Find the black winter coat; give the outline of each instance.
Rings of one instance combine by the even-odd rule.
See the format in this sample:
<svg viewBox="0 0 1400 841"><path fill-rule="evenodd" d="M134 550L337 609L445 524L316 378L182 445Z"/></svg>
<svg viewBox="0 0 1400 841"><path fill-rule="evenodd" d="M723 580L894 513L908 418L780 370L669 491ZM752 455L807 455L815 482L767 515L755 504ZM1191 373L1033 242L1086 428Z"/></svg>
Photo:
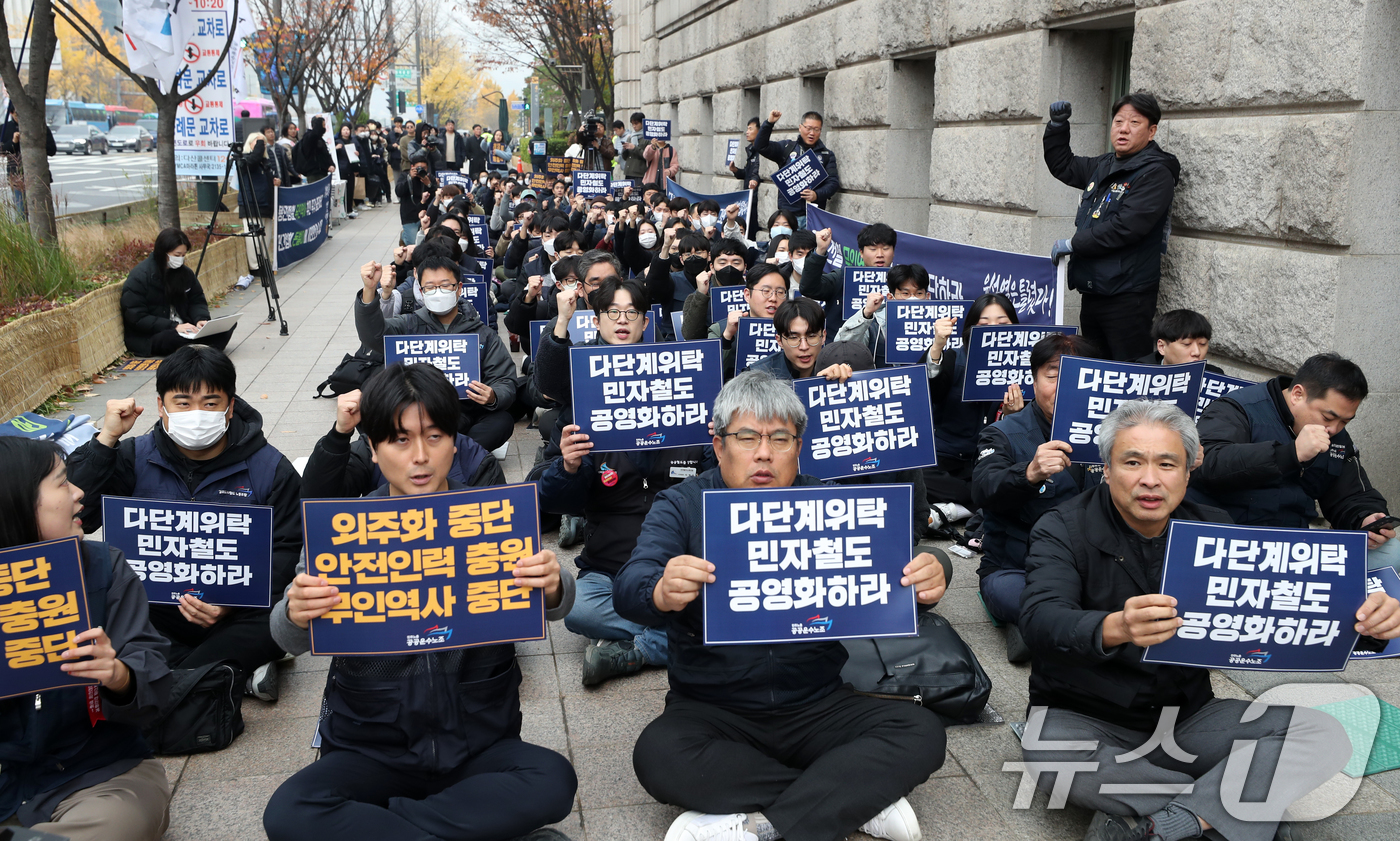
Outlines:
<svg viewBox="0 0 1400 841"><path fill-rule="evenodd" d="M1108 485L1101 484L1044 514L1031 531L1019 626L1034 655L1029 688L1030 705L1062 708L1138 730L1154 730L1163 706L1181 706L1179 721L1187 719L1213 698L1208 669L1141 662L1144 649L1128 642L1106 651L1102 644L1102 624L1106 616L1121 609L1128 598L1160 592L1165 536L1139 548L1156 561L1154 570L1143 569L1129 541L1144 540L1125 525L1112 502ZM1217 509L1184 502L1172 513L1175 520L1229 523L1228 515Z"/></svg>
<svg viewBox="0 0 1400 841"><path fill-rule="evenodd" d="M1043 136L1044 158L1051 173L1062 182L1083 191L1076 217L1076 232L1071 241L1073 255L1068 268L1068 287L1087 293L1109 295L1156 290L1160 279L1160 257L1165 251L1170 228L1170 208L1180 171L1179 160L1152 141L1142 150L1121 160L1112 152L1092 158L1073 155L1070 146L1070 124L1049 123Z"/></svg>
<svg viewBox="0 0 1400 841"><path fill-rule="evenodd" d="M124 284L121 296L121 308L125 330L125 343L131 353L140 357L151 357L151 336L174 328L180 323L192 324L211 318L203 289L193 272L188 266L164 270L174 275L176 287L184 290L183 300L172 301L167 294L165 279L155 263L154 257L149 257L131 270ZM178 321L171 316L172 309L179 315Z"/></svg>
<svg viewBox="0 0 1400 841"><path fill-rule="evenodd" d="M411 170L406 170L397 177L395 192L399 199L400 225L418 222L420 212L428 209L439 185L435 176L430 172L425 176L426 181L409 177ZM429 195L426 203L422 200L424 192Z"/></svg>
<svg viewBox="0 0 1400 841"><path fill-rule="evenodd" d="M818 198L814 203L818 208L825 209L829 200L840 190L840 184L837 160L833 152L819 140L812 146L807 146L799 140L770 140L774 124L765 120L760 123L758 134L751 147L754 152L773 161L781 168L809 151L814 152L827 174L827 178L812 188ZM780 193L778 199L779 209L790 211L799 215L805 215L806 202L799 199L796 203L788 204Z"/></svg>
<svg viewBox="0 0 1400 841"><path fill-rule="evenodd" d="M295 168L310 183L327 176L335 163L325 142L326 129L313 127L303 132L293 149L292 160Z"/></svg>

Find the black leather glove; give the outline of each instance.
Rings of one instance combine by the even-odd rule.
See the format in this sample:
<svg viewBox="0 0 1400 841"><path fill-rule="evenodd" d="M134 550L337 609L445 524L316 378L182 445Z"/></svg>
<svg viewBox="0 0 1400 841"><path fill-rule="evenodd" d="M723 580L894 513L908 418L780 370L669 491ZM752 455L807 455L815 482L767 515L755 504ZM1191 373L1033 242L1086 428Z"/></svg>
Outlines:
<svg viewBox="0 0 1400 841"><path fill-rule="evenodd" d="M1070 101L1055 101L1050 106L1050 122L1056 124L1063 124L1068 122L1072 113L1072 107Z"/></svg>

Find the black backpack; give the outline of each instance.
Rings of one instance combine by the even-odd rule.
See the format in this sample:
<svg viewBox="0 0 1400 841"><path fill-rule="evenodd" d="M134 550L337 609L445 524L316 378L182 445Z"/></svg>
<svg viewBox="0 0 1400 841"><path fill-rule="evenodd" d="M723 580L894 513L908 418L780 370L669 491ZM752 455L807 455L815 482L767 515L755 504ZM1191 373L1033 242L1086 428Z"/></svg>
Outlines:
<svg viewBox="0 0 1400 841"><path fill-rule="evenodd" d="M143 733L154 753L161 755L179 755L215 751L227 747L244 729L241 707L245 685L244 674L233 661L221 661L196 668L172 670L173 679L169 701L161 719Z"/></svg>
<svg viewBox="0 0 1400 841"><path fill-rule="evenodd" d="M875 697L908 700L933 711L949 725L977 722L990 695L991 681L970 648L946 619L928 610L919 615L918 637L893 637L843 640L850 656L840 676L859 693Z"/></svg>
<svg viewBox="0 0 1400 841"><path fill-rule="evenodd" d="M313 399L333 396L360 389L370 377L386 365L382 351L362 348L352 355L347 354L327 379L317 386ZM328 387L331 393L323 393Z"/></svg>

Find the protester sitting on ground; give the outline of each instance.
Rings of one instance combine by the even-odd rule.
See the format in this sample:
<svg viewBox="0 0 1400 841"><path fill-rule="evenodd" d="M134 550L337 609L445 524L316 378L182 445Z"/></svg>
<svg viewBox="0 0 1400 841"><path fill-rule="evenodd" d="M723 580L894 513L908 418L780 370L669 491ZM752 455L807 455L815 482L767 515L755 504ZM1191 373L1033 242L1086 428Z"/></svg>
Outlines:
<svg viewBox="0 0 1400 841"><path fill-rule="evenodd" d="M696 290L695 279L710 266L710 242L703 237L689 232L684 226L683 220L673 220L662 224L662 245L654 256L646 274L648 299L662 305L663 317L668 323L672 312L683 312L686 301Z"/></svg>
<svg viewBox="0 0 1400 841"><path fill-rule="evenodd" d="M886 276L887 292L873 291L868 294L861 310L844 321L836 335L838 341L854 341L863 343L870 349L878 367L885 367L885 338L887 334L887 313L886 302L893 300L927 300L929 296L929 274L921 264L899 264L891 267Z"/></svg>
<svg viewBox="0 0 1400 841"><path fill-rule="evenodd" d="M857 342L831 342L822 346L815 360L816 375L844 383L855 373L876 369L874 358L867 347ZM916 540L925 536L929 531L930 513L924 482L923 470L915 468L875 474L865 474L833 480L835 484L851 485L893 483L909 484L912 491L912 530ZM951 561L941 549L929 548L931 552L945 568L945 584L952 579ZM807 299L799 298L785 303L780 309L779 319L784 307ZM813 302L809 302L817 310L821 309ZM784 351L789 348L784 342Z"/></svg>
<svg viewBox="0 0 1400 841"><path fill-rule="evenodd" d="M485 324L470 302L461 305L460 265L435 254L419 263L417 281L423 292L424 309L386 319L378 299L383 267L374 261L361 268L363 290L354 305L356 327L361 347L382 348L385 335L458 335L474 333L480 337L480 379L468 384L468 397L460 401L460 422L457 430L466 434L489 451L496 450L508 441L513 431L514 420L509 411L515 396L514 362L498 334Z"/></svg>
<svg viewBox="0 0 1400 841"><path fill-rule="evenodd" d="M544 300L539 293L540 285L536 285L535 295L530 295L531 281L537 278L541 279L549 273L551 265L561 257L582 255L584 251L578 237L569 229L566 217L552 216L545 221L540 237L540 246L531 250L520 265L518 277L522 282L510 302L510 310L515 310L517 303L525 305L523 323L520 317L513 319L508 326L512 333L524 334L525 330L515 328L523 324L528 326L528 320L538 320L546 316L540 314L540 303ZM512 252L523 251L523 245L527 240L523 233L511 248Z"/></svg>
<svg viewBox="0 0 1400 841"><path fill-rule="evenodd" d="M111 496L268 506L272 507L271 584L274 593L289 582L302 545L300 476L287 458L265 440L262 415L236 394L236 367L221 350L193 344L170 355L155 372L159 422L139 438L126 437L145 410L132 398L108 401L102 427L97 436L74 451L69 460L70 478L87 492L82 520L89 533L102 525L102 497ZM267 702L278 698L277 664L284 654L269 634L267 608L227 607L207 603L187 593L174 605L151 605L150 614L152 625L170 642L170 666L187 670L227 660L235 661L247 681L249 693Z"/></svg>
<svg viewBox="0 0 1400 841"><path fill-rule="evenodd" d="M1189 309L1177 309L1157 316L1152 323L1151 335L1155 345L1154 351L1135 361L1140 363L1170 365L1198 362L1207 359L1212 333L1211 323L1204 315ZM1224 375L1223 369L1208 362L1204 368L1211 373Z"/></svg>
<svg viewBox="0 0 1400 841"><path fill-rule="evenodd" d="M64 669L71 678L96 680L97 686L71 686L0 700L0 754L6 758L0 779L0 820L73 841L157 841L166 831L171 791L164 768L143 739L140 730L156 721L169 696L171 677L166 661L168 643L150 626L145 589L119 550L99 541L82 541L81 550L87 604L93 627L77 634L64 652ZM67 476L62 449L55 442L0 437L0 461L8 478L0 482L0 549L83 535L79 519L84 491Z"/></svg>
<svg viewBox="0 0 1400 841"><path fill-rule="evenodd" d="M970 469L970 504L983 513L983 558L978 568L980 595L988 614L1007 626L1007 659L1015 664L1027 661L1030 655L1017 625L1026 575L1025 562L1030 531L1043 514L1068 499L1098 485L1102 475L1098 467L1070 462L1073 448L1066 442L1049 439L1062 355L1097 358L1100 353L1082 337L1056 333L1044 336L1032 347L1030 359L1034 398L1028 410L1018 411L980 430L976 440L976 462Z"/></svg>
<svg viewBox="0 0 1400 841"><path fill-rule="evenodd" d="M337 396L336 419L331 429L316 443L303 471L302 494L305 498L354 498L367 495L384 484L384 476L374 458L373 452L365 435L361 433L351 442L351 437L359 427L362 391L357 389ZM465 435L458 433L455 441L456 453L449 471L449 479L469 487L483 487L505 484L506 480L500 462L479 444Z"/></svg>
<svg viewBox="0 0 1400 841"><path fill-rule="evenodd" d="M820 369L817 360L825 342L824 317L819 303L804 297L782 301L773 315L774 333L781 350L754 363L749 369L767 372L778 379L790 381L815 375Z"/></svg>
<svg viewBox="0 0 1400 841"><path fill-rule="evenodd" d="M559 290L555 300L558 309L540 339L539 358L533 366L533 378L540 394L560 406L571 407L571 376L569 348L575 346L570 337L569 326L580 306L595 309L594 323L600 338L604 334L596 325L603 319L598 314L595 297L604 284L621 280L621 265L615 256L602 251L591 251L577 259L576 270L581 277L577 285ZM608 325L609 344L628 344L642 340L650 317L648 309L640 321ZM633 300L644 300L643 295Z"/></svg>
<svg viewBox="0 0 1400 841"><path fill-rule="evenodd" d="M696 446L654 451L594 452L589 438L576 423L563 427L557 454L537 477L542 511L586 517L587 525L583 548L576 561L579 571L577 601L564 626L590 641L582 654L582 685L595 686L613 677L636 673L646 666L667 665L666 633L619 617L613 606L613 579L632 554L643 521L656 494L715 465L709 447ZM586 345L627 345L640 343L648 316L645 293L638 281L609 278L591 295L597 337ZM567 349L573 343L552 335L543 340L564 349L564 378L568 378ZM572 290L560 294L570 297L579 293Z"/></svg>
<svg viewBox="0 0 1400 841"><path fill-rule="evenodd" d="M321 757L286 780L271 797L262 820L271 841L303 841L308 837L439 838L517 838L568 816L578 783L569 761L556 752L521 741L520 668L510 643L416 654L333 658L326 690L327 711L320 722ZM459 408L456 393L439 369L426 364L390 365L366 382L359 406L361 427L385 481L370 497L439 493L467 487L452 479ZM295 577L272 612L272 633L290 652L301 653L310 649L309 623L341 602L341 589L310 573L303 554ZM544 550L517 563L512 574L517 585L542 589L548 620L566 617L574 601L574 576L561 570L553 551Z"/></svg>
<svg viewBox="0 0 1400 841"><path fill-rule="evenodd" d="M788 281L774 265L761 263L746 271L743 297L748 309L732 310L726 317L711 324L707 337L720 339L723 353L724 376L727 381L735 375L736 352L734 341L738 330L740 317L773 319L780 304L788 299Z"/></svg>
<svg viewBox="0 0 1400 841"><path fill-rule="evenodd" d="M1019 625L1033 652L1030 686L1031 718L1023 751L1025 761L1045 770L1036 780L1041 790L1067 791L1070 804L1101 811L1086 837L1095 841L1173 841L1205 835L1239 841L1261 841L1294 835L1276 832L1285 808L1341 771L1353 754L1342 723L1326 713L1305 707L1261 706L1247 700L1213 698L1209 669L1142 662L1144 648L1172 639L1182 623L1172 597L1160 592L1169 521L1229 522L1225 512L1184 501L1189 475L1201 445L1192 419L1171 402L1136 400L1121 404L1102 421L1097 444L1104 463L1103 483L1044 514L1031 531ZM1378 591L1357 610L1357 631L1384 639L1400 636L1400 602ZM1228 799L1252 801L1246 811L1227 805ZM1253 751L1253 762L1238 762L1241 751Z"/></svg>
<svg viewBox="0 0 1400 841"><path fill-rule="evenodd" d="M193 342L223 350L232 338L232 330L196 339L188 339L207 323L211 317L202 286L192 270L184 264L191 245L188 237L180 228L165 228L157 235L150 256L132 269L123 285L120 302L124 326L124 337L127 350L137 357L165 356Z"/></svg>
<svg viewBox="0 0 1400 841"><path fill-rule="evenodd" d="M952 523L970 518L973 513L971 483L976 455L983 448L976 445L980 432L1001 415L1015 414L1025 406L1020 386L1008 386L1002 401L966 402L962 400L967 354L945 347L956 326L955 319L947 318L935 324L935 341L921 358L930 374L928 384L935 423L938 466L925 469L925 481L936 522L934 529L949 529ZM964 349L970 340L971 329L976 326L1017 324L1019 320L1011 301L1000 293L988 293L978 297L966 313L960 332Z"/></svg>
<svg viewBox="0 0 1400 841"><path fill-rule="evenodd" d="M585 200L580 197L569 216L570 229L574 232L583 250L592 250L599 247L599 243L608 238L609 226L607 219L610 212L610 203L606 197L595 197Z"/></svg>
<svg viewBox="0 0 1400 841"><path fill-rule="evenodd" d="M1388 516L1387 502L1361 465L1359 453L1347 429L1369 392L1366 378L1359 366L1335 353L1321 353L1308 358L1292 377L1281 376L1228 393L1207 406L1198 423L1205 459L1192 478L1192 489L1226 510L1234 521L1242 525L1308 528L1319 509L1333 529L1358 530ZM1368 568L1400 564L1400 541L1395 541L1395 528L1368 532Z"/></svg>
<svg viewBox="0 0 1400 841"><path fill-rule="evenodd" d="M639 205L630 205L621 212L617 224L614 250L631 276L635 277L643 275L661 244L656 224L642 216L642 212Z"/></svg>
<svg viewBox="0 0 1400 841"><path fill-rule="evenodd" d="M685 339L694 340L704 338L711 323L710 312L710 286L731 287L743 284L747 263L748 250L741 242L730 239L720 239L709 246L709 260L705 269L690 277L689 272L700 264L681 262L687 279L693 282L696 291L686 297L683 307L682 332ZM690 240L692 248L696 243Z"/></svg>
<svg viewBox="0 0 1400 841"><path fill-rule="evenodd" d="M793 233L789 245L794 274L799 280L799 290L804 297L814 298L822 303L827 314L827 331L837 333L844 322L842 303L844 292L844 271L825 272L826 257L832 245L832 234L829 228L814 232L800 231ZM884 223L875 223L862 228L858 235L857 244L865 267L889 267L893 265L898 232Z"/></svg>
<svg viewBox="0 0 1400 841"><path fill-rule="evenodd" d="M674 841L781 837L787 841L831 841L859 829L878 838L912 841L920 837L917 818L904 797L943 764L946 744L939 718L909 703L857 695L839 676L847 653L838 641L794 642L778 646L703 644L704 583L715 581L716 564L736 562L734 558L703 557L702 494L714 489L821 485L820 480L797 471L807 411L788 383L751 370L725 384L713 405L713 445L719 466L659 494L644 521L633 555L615 579L614 604L620 617L668 632L670 688L665 711L645 728L634 747L633 762L638 781L658 801L690 810L678 817L667 836ZM911 587L919 604L935 604L945 591L944 567L925 552L910 560L897 584L906 599Z"/></svg>

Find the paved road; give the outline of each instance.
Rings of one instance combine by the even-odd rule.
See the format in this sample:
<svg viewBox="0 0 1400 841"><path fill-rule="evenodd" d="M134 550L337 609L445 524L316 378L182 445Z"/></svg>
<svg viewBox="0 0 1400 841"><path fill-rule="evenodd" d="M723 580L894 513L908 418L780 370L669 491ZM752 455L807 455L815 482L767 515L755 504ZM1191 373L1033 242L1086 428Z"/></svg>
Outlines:
<svg viewBox="0 0 1400 841"><path fill-rule="evenodd" d="M87 211L142 199L153 194L155 185L156 157L154 153L110 152L105 156L98 154L89 156L60 154L49 160L54 179L53 187L56 210L59 215Z"/></svg>

